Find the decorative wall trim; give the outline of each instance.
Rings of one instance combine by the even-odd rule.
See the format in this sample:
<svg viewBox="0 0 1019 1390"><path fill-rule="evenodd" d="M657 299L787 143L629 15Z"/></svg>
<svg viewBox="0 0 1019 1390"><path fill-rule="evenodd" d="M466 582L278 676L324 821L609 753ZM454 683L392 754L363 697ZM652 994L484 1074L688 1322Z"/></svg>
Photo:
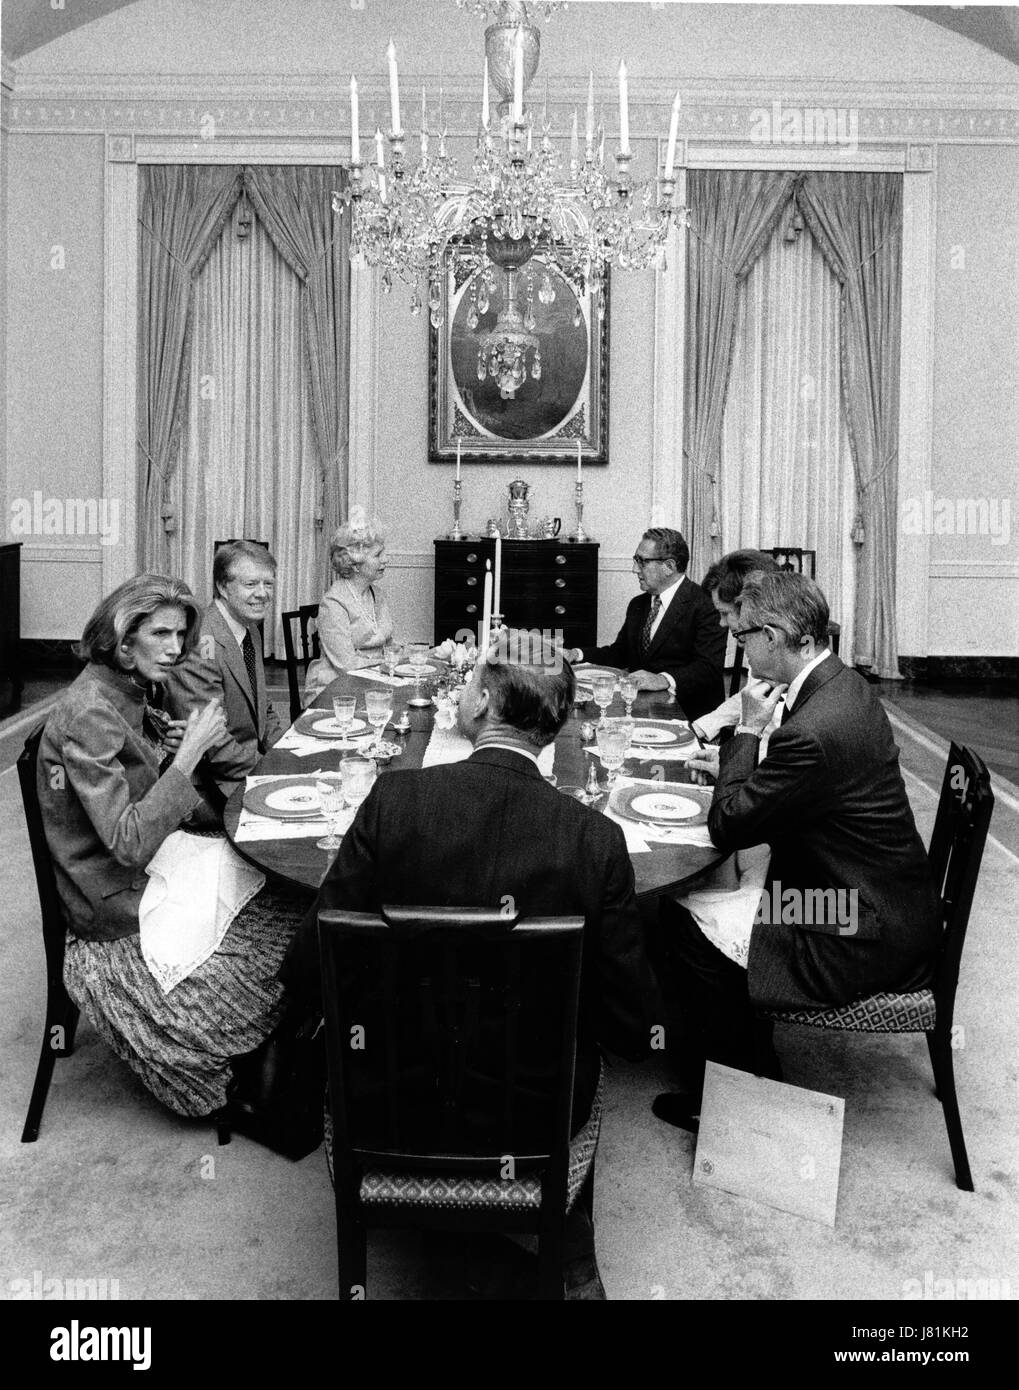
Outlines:
<svg viewBox="0 0 1019 1390"><path fill-rule="evenodd" d="M126 159L123 152L134 142L132 136L110 136L107 142L105 190L103 397L103 496L120 499L123 528L119 544L102 549L102 588L106 594L137 572L137 502L138 496L136 422L138 236L137 231L138 180L137 164Z"/></svg>
<svg viewBox="0 0 1019 1390"><path fill-rule="evenodd" d="M68 544L54 545L26 542L22 546L21 558L23 564L43 563L50 564L58 563L73 564L102 564L106 552L117 547L105 547L98 544Z"/></svg>
<svg viewBox="0 0 1019 1390"><path fill-rule="evenodd" d="M381 275L360 260L351 263L350 288L350 368L348 434L348 503L364 505L370 516L377 514L377 487L376 448L380 374L380 351ZM395 558L401 552L390 552Z"/></svg>
<svg viewBox="0 0 1019 1390"><path fill-rule="evenodd" d="M686 266L687 236L674 226L666 244L667 270L655 272L654 333L654 379L651 478L651 525L675 525L682 513L684 409ZM677 169L676 201L680 207L686 203L686 168Z"/></svg>
<svg viewBox="0 0 1019 1390"><path fill-rule="evenodd" d="M903 226L901 276L901 317L898 497L923 497L931 484L933 447L934 353L934 261L936 238L935 182L932 159L925 169L903 173ZM928 650L929 627L928 590L930 539L927 535L906 535L901 525L897 531L896 580L896 624L900 653L921 654Z"/></svg>
<svg viewBox="0 0 1019 1390"><path fill-rule="evenodd" d="M947 580L968 579L988 580L992 579L1019 580L1019 561L990 561L986 562L965 562L935 563L930 566L929 574L931 579Z"/></svg>

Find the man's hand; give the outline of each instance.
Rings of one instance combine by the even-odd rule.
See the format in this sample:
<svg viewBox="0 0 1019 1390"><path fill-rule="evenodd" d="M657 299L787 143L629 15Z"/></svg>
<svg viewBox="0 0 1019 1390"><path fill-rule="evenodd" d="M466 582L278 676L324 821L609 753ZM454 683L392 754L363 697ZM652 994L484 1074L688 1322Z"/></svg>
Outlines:
<svg viewBox="0 0 1019 1390"><path fill-rule="evenodd" d="M787 689L787 685L779 684L772 687L769 693L763 696L755 696L749 687L744 687L741 696L742 713L740 725L761 735L769 723L779 702Z"/></svg>
<svg viewBox="0 0 1019 1390"><path fill-rule="evenodd" d="M571 665L576 663L579 659L582 653L582 649L574 647L575 648L563 648L561 655L563 659Z"/></svg>
<svg viewBox="0 0 1019 1390"><path fill-rule="evenodd" d="M630 673L630 678L636 682L639 691L661 691L669 689L669 682L663 674L650 672L645 670L639 670Z"/></svg>
<svg viewBox="0 0 1019 1390"><path fill-rule="evenodd" d="M693 775L693 782L698 785L709 785L714 783L718 774L720 749L715 745L708 745L694 757L688 760L686 765Z"/></svg>

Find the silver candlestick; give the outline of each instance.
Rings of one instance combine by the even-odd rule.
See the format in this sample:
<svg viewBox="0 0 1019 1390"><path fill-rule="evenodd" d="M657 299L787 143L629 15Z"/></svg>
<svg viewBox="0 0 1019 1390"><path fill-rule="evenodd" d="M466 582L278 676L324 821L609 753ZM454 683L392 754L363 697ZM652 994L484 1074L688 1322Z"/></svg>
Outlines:
<svg viewBox="0 0 1019 1390"><path fill-rule="evenodd" d="M462 497L462 483L460 479L454 479L453 486L453 514L454 518L453 529L446 538L457 541L464 539L460 524Z"/></svg>
<svg viewBox="0 0 1019 1390"><path fill-rule="evenodd" d="M575 504L577 519L576 528L569 539L578 542L583 542L590 539L583 527L583 510L584 506L583 493L583 482L578 480L575 484Z"/></svg>

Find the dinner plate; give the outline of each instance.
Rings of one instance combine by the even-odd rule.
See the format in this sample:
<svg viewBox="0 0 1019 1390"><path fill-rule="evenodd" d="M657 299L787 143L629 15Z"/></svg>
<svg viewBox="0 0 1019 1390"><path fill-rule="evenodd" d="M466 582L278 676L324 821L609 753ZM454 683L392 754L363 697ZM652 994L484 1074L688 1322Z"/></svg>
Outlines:
<svg viewBox="0 0 1019 1390"><path fill-rule="evenodd" d="M403 677L414 677L420 673L422 677L428 674L435 674L440 670L439 666L431 662L428 662L419 667L415 666L410 663L401 664L395 667L395 675Z"/></svg>
<svg viewBox="0 0 1019 1390"><path fill-rule="evenodd" d="M243 799L244 807L255 814L284 821L302 821L322 818L321 801L313 778L281 778L258 784L246 790Z"/></svg>
<svg viewBox="0 0 1019 1390"><path fill-rule="evenodd" d="M713 793L712 789L683 784L654 784L643 782L613 789L608 807L624 818L645 824L693 827L706 824Z"/></svg>
<svg viewBox="0 0 1019 1390"><path fill-rule="evenodd" d="M589 685L594 680L603 677L618 681L622 672L617 669L592 665L581 663L573 668L575 675L582 678L585 685Z"/></svg>
<svg viewBox="0 0 1019 1390"><path fill-rule="evenodd" d="M680 747L694 742L694 736L687 725L644 719L635 720L636 727L632 736L631 744L643 747L654 746L671 747Z"/></svg>
<svg viewBox="0 0 1019 1390"><path fill-rule="evenodd" d="M303 735L332 740L340 740L344 738L344 732L332 713L324 710L304 712L295 722L294 729ZM368 729L366 721L362 719L355 719L350 727L350 732L356 737L358 732Z"/></svg>

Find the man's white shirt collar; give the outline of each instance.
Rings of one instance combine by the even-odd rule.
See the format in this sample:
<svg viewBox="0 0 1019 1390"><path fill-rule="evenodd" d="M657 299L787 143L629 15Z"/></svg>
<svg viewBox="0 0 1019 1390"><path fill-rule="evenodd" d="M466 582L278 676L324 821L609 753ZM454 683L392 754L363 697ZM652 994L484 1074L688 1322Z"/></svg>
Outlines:
<svg viewBox="0 0 1019 1390"><path fill-rule="evenodd" d="M661 605L658 616L658 622L662 619L673 599L687 578L686 574L679 576L677 581L657 596L659 598Z"/></svg>
<svg viewBox="0 0 1019 1390"><path fill-rule="evenodd" d="M831 653L830 648L826 648L805 666L789 685L784 697L785 706L787 711L791 709L808 675L826 659Z"/></svg>
<svg viewBox="0 0 1019 1390"><path fill-rule="evenodd" d="M537 755L518 745L500 742L486 742L473 750L480 752L495 749L517 753L533 762L535 766L540 768L539 760Z"/></svg>
<svg viewBox="0 0 1019 1390"><path fill-rule="evenodd" d="M215 601L216 605L239 646L242 646L248 631L247 627L236 619L218 596Z"/></svg>

